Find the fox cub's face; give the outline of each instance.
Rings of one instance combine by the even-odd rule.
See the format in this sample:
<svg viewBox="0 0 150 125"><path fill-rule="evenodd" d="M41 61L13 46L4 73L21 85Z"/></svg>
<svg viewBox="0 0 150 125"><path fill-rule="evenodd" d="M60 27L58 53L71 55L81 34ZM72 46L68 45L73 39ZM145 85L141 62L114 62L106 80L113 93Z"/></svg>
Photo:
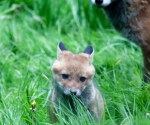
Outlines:
<svg viewBox="0 0 150 125"><path fill-rule="evenodd" d="M52 67L53 74L53 78L55 83L55 87L59 87L60 91L67 95L71 93L75 94L76 96L80 96L85 89L91 84L92 84L92 80L94 75L95 70L93 65L92 64L92 60L94 52L92 46L88 46L84 51L83 53L79 54L74 54L68 51L62 42L60 42L58 46L58 50L57 54L58 58L57 59L54 63Z"/></svg>

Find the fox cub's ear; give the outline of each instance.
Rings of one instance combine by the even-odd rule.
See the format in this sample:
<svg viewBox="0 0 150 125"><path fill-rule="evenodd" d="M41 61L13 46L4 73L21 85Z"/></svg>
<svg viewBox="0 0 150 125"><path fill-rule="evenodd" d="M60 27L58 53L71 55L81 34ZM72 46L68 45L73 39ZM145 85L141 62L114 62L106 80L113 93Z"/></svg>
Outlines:
<svg viewBox="0 0 150 125"><path fill-rule="evenodd" d="M94 54L94 50L92 46L87 46L83 52L83 53L88 54L90 59L90 63L92 63L93 58Z"/></svg>
<svg viewBox="0 0 150 125"><path fill-rule="evenodd" d="M57 57L59 60L62 53L62 51L67 51L67 49L64 44L63 42L59 42L57 50Z"/></svg>

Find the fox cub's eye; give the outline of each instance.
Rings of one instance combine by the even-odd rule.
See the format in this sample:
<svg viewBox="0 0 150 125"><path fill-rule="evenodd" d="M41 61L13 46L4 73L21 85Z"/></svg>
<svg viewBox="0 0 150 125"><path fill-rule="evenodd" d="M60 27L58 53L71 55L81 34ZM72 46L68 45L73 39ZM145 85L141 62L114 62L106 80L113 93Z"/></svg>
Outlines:
<svg viewBox="0 0 150 125"><path fill-rule="evenodd" d="M86 78L82 76L81 75L80 80L81 82L85 82Z"/></svg>
<svg viewBox="0 0 150 125"><path fill-rule="evenodd" d="M62 74L62 78L64 79L68 79L69 77L69 75L67 74Z"/></svg>

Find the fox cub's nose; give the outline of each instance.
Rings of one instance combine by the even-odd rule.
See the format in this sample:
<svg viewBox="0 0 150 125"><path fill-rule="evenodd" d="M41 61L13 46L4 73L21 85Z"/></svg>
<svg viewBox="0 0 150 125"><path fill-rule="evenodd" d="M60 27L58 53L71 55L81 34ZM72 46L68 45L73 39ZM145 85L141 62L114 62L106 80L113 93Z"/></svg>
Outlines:
<svg viewBox="0 0 150 125"><path fill-rule="evenodd" d="M81 91L78 89L74 90L70 90L70 93L74 95L79 96L81 95Z"/></svg>
<svg viewBox="0 0 150 125"><path fill-rule="evenodd" d="M73 93L71 90L71 94L76 95L78 93L74 91Z"/></svg>
<svg viewBox="0 0 150 125"><path fill-rule="evenodd" d="M70 90L70 93L74 95L77 95L77 91L79 90Z"/></svg>

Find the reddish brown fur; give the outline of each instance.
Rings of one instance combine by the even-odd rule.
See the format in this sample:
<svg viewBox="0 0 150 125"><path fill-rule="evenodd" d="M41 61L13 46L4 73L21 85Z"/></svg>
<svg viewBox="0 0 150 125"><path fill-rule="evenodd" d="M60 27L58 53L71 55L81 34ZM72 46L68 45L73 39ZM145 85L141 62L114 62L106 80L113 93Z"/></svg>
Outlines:
<svg viewBox="0 0 150 125"><path fill-rule="evenodd" d="M150 55L150 0L117 0L113 2L108 6L104 8L107 14L115 28L120 32L126 37L132 41L138 44L141 48L143 55L144 64L145 68L144 75L144 80L145 82L149 82L150 74L149 75L150 69L150 61L149 63Z"/></svg>

